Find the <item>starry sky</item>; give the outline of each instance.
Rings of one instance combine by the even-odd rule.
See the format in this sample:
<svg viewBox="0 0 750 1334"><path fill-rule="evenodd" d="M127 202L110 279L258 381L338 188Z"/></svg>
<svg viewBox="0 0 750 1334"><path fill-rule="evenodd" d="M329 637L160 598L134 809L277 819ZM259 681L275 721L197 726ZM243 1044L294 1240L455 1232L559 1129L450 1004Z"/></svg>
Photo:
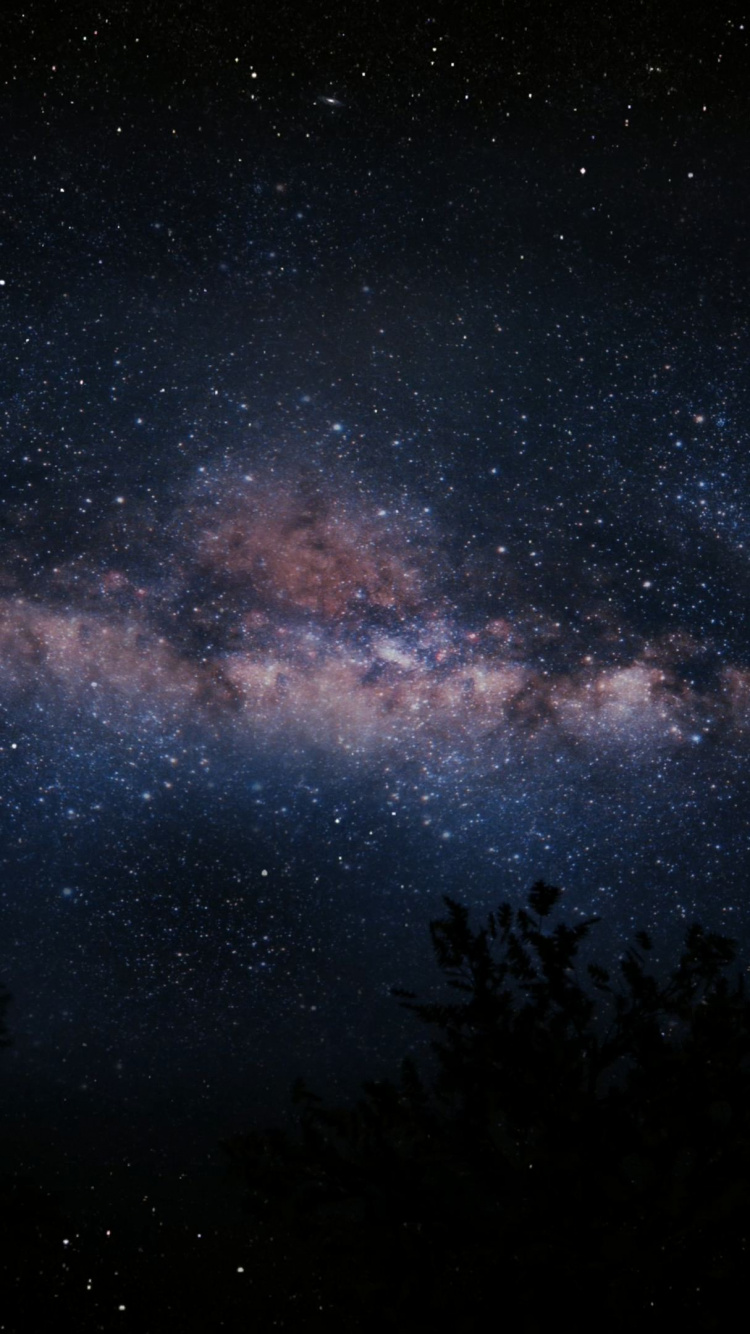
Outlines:
<svg viewBox="0 0 750 1334"><path fill-rule="evenodd" d="M533 5L330 6L256 5L243 17L218 4L92 5L15 7L7 25L2 75L3 169L0 181L0 860L0 970L13 995L14 1046L0 1070L11 1148L80 1164L82 1150L107 1162L210 1148L221 1133L278 1112L297 1073L324 1090L346 1088L391 1062L415 1036L388 991L432 978L427 925L447 892L481 913L542 877L564 886L569 913L602 912L605 951L647 926L666 949L694 916L744 939L750 814L746 769L750 743L748 297L746 26L738 11L713 10L676 30L649 6Z"/></svg>

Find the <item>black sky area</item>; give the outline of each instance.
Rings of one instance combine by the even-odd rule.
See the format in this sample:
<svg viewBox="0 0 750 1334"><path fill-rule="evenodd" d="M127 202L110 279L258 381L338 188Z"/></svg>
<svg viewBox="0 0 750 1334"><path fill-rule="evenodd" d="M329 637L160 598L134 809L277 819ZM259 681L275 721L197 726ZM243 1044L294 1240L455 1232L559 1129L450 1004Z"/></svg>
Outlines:
<svg viewBox="0 0 750 1334"><path fill-rule="evenodd" d="M160 1208L220 1209L216 1143L256 1119L283 1117L296 1074L325 1093L347 1093L420 1039L389 990L433 978L427 926L448 893L480 914L541 878L563 887L570 913L603 915L599 938L612 954L641 926L666 956L695 916L747 943L748 759L750 740L747 111L748 23L736 5L682 14L651 4L230 5L30 3L3 13L0 212L0 858L0 976L13 995L13 1045L2 1058L3 1157L110 1211L160 1190Z"/></svg>

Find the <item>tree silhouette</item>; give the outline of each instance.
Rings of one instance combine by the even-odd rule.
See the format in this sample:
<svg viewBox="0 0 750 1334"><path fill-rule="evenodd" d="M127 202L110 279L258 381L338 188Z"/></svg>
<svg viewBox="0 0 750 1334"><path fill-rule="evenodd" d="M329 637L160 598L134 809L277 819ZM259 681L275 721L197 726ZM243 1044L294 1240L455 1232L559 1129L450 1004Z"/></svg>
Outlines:
<svg viewBox="0 0 750 1334"><path fill-rule="evenodd" d="M301 1084L294 1091L300 1117L297 1134L257 1131L225 1146L245 1184L253 1225L254 1304L285 1327L421 1330L437 1318L470 1330L507 1316L520 1331L546 1330L563 1312L583 1328L631 1329L634 1321L681 1320L685 1329L717 1330L745 1291L750 1227L750 1011L741 976L729 977L737 954L733 942L693 924L674 968L661 978L646 966L652 944L645 932L637 935L613 973L580 957L597 918L570 924L554 920L562 892L539 881L518 910L506 903L476 930L465 907L446 897L446 916L431 924L432 944L450 995L433 1003L400 990L400 1002L434 1032L435 1073L427 1081L408 1060L396 1080L367 1084L353 1107L327 1107Z"/></svg>

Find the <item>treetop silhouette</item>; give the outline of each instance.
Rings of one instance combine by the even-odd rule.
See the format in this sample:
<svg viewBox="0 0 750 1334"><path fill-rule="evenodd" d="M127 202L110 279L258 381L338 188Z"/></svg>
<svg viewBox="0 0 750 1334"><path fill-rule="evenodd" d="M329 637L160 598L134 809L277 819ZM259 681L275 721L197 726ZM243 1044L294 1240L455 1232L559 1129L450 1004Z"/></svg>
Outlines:
<svg viewBox="0 0 750 1334"><path fill-rule="evenodd" d="M655 1313L689 1318L690 1328L710 1329L742 1285L750 1233L750 1011L741 974L730 975L738 953L733 941L692 924L674 967L661 975L649 968L652 941L641 931L613 969L580 957L598 920L557 921L562 891L539 881L522 908L505 903L476 929L465 906L446 897L446 914L430 926L435 958L452 997L426 1001L403 989L394 994L433 1034L435 1070L427 1079L409 1058L396 1080L368 1082L354 1106L327 1107L300 1082L294 1093L300 1119L296 1135L273 1130L240 1137L226 1147L246 1186L256 1246L272 1308L284 1309L290 1274L296 1295L286 1319L301 1328L381 1328L387 1319L403 1330L421 1329L427 1320L450 1317L469 1329L505 1310L523 1330L539 1330L569 1302L579 1324L606 1322L616 1330Z"/></svg>

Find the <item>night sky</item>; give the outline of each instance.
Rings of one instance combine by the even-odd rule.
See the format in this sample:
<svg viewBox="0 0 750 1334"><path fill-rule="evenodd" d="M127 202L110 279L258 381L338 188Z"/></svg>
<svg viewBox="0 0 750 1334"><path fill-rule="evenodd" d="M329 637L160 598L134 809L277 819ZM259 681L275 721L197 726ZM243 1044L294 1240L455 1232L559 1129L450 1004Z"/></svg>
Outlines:
<svg viewBox="0 0 750 1334"><path fill-rule="evenodd" d="M427 926L448 893L481 913L542 877L562 886L569 914L601 913L604 953L646 926L667 952L693 917L745 940L750 736L747 69L749 23L720 5L676 27L651 6L447 4L320 6L256 4L239 17L220 4L42 6L31 2L4 20L0 194L1 463L0 480L0 976L11 991L13 1047L1 1060L5 1152L62 1180L105 1172L139 1181L209 1158L222 1134L281 1113L296 1074L324 1092L349 1091L420 1038L389 994L392 985L426 986L433 976Z"/></svg>

